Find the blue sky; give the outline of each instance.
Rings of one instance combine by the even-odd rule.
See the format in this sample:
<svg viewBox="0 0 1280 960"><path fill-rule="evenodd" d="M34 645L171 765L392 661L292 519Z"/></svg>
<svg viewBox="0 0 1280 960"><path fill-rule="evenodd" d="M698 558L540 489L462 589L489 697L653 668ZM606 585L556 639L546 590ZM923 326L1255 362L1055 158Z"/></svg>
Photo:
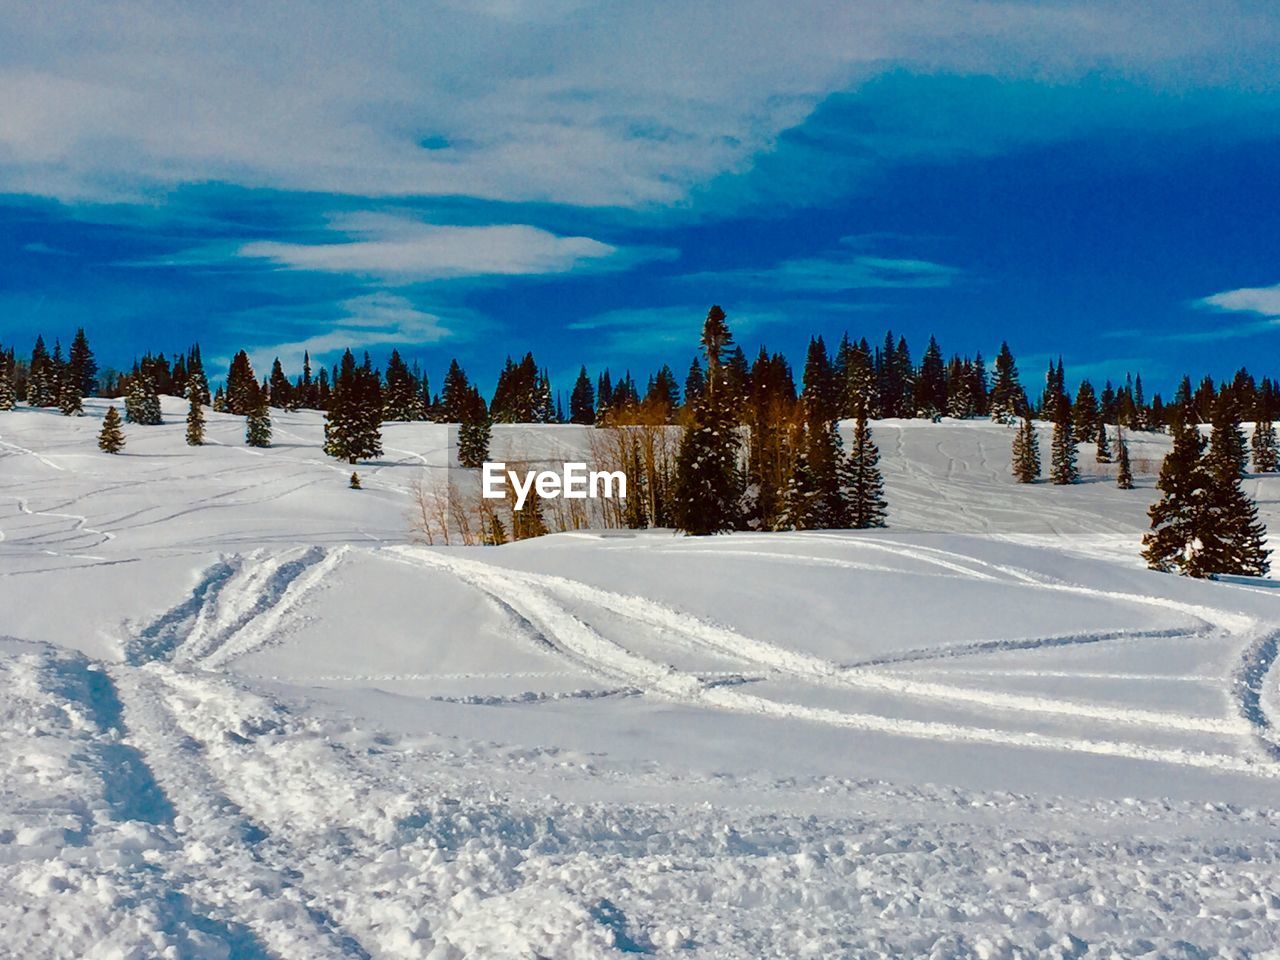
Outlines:
<svg viewBox="0 0 1280 960"><path fill-rule="evenodd" d="M142 349L180 350L195 340L217 361L244 347L261 367L278 355L292 369L305 349L328 361L345 346L419 359L437 382L452 355L487 383L505 356L532 349L563 389L580 363L645 374L665 359L684 372L709 303L723 304L743 346L786 350L797 364L810 333L882 337L886 327L907 336L918 356L932 333L947 352L992 354L1007 337L1029 382L1060 352L1071 375L1101 379L1138 371L1158 390L1183 371L1223 376L1241 365L1274 375L1280 334L1280 57L1280 13L1267 3L1108 2L616 3L492 0L480 3L307 5L122 3L0 12L0 341L27 350L38 330L52 338L85 325L102 362L125 366Z"/></svg>

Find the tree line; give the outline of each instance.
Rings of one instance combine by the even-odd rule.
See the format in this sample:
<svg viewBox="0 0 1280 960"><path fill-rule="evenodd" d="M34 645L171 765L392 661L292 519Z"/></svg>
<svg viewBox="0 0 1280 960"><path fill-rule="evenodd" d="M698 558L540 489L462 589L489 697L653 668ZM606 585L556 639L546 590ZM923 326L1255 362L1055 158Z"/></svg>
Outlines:
<svg viewBox="0 0 1280 960"><path fill-rule="evenodd" d="M983 355L946 357L933 336L917 365L905 338L889 332L877 346L845 335L832 351L820 336L810 340L799 386L786 356L761 348L752 362L733 340L723 309L709 310L699 346L681 385L666 363L640 384L629 371L614 379L607 367L594 378L581 366L565 408L545 369L528 352L518 361L508 357L488 401L454 359L435 393L422 369L393 350L383 371L347 350L336 364L313 367L309 353L293 378L276 358L268 375L258 377L245 350L235 354L224 379L212 393L198 345L174 355L147 352L127 372L99 371L83 329L77 330L65 358L58 340L51 352L39 336L28 359L0 346L0 411L19 401L75 415L88 394L123 398L126 422L144 425L160 422L159 395L178 395L189 399L188 443L203 444L203 407L246 417L246 442L259 447L271 443L271 410L316 409L325 413L325 452L353 464L380 456L382 422L426 420L459 425L458 462L472 468L486 460L494 423L572 423L607 428L619 434L609 455L636 480L626 519L631 526L676 526L691 533L873 526L885 523L883 485L868 420L887 418L986 418L1017 426L1012 439L1014 479L1028 484L1042 478L1036 418L1054 424L1048 479L1061 485L1079 482L1079 446L1089 444L1098 463L1117 463L1117 485L1131 490L1134 481L1124 431L1169 431L1176 442L1157 483L1163 500L1152 509L1152 527L1162 546L1148 557L1152 567L1192 573L1259 569L1258 546L1240 546L1234 567L1221 560L1178 561L1168 545L1182 536L1182 554L1214 556L1208 526L1230 510L1240 543L1251 539L1257 514L1246 496L1228 491L1233 471L1208 466L1208 453L1190 448L1195 424L1212 422L1214 436L1240 435L1243 418L1256 422L1247 450L1256 472L1274 472L1279 454L1273 420L1280 393L1272 378L1257 380L1244 368L1226 383L1184 377L1167 403L1158 392L1147 400L1140 374L1097 388L1084 378L1071 396L1062 359L1049 363L1041 392L1027 393L1008 343L1002 343L989 373ZM663 427L679 428L675 448L654 440ZM852 446L846 452L836 424L853 420Z"/></svg>

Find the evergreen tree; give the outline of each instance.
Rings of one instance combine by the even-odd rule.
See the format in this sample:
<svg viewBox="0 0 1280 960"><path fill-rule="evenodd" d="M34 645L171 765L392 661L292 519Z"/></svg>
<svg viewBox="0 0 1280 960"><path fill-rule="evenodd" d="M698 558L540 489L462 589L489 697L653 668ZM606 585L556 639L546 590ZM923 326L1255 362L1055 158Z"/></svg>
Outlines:
<svg viewBox="0 0 1280 960"><path fill-rule="evenodd" d="M1081 381L1071 412L1075 436L1083 442L1098 436L1098 429L1100 422L1096 392L1088 379Z"/></svg>
<svg viewBox="0 0 1280 960"><path fill-rule="evenodd" d="M0 412L13 410L17 402L17 392L14 380L14 360L12 352L6 352L0 349Z"/></svg>
<svg viewBox="0 0 1280 960"><path fill-rule="evenodd" d="M788 517L788 493L797 449L803 452L802 438L796 436L796 389L789 364L781 354L770 355L762 346L750 373L750 392L743 412L748 431L746 482L748 494L746 508L747 524L751 529L769 530L784 529L795 525Z"/></svg>
<svg viewBox="0 0 1280 960"><path fill-rule="evenodd" d="M981 417L987 416L989 412L989 395L985 361L980 351L975 356L970 373L970 388L974 402L974 415Z"/></svg>
<svg viewBox="0 0 1280 960"><path fill-rule="evenodd" d="M702 397L695 401L691 423L683 431L677 455L674 506L676 526L688 535L705 535L730 531L739 524L743 478L739 463L739 437L723 363L733 342L724 313L719 306L712 306L703 327L702 344L707 366L706 387Z"/></svg>
<svg viewBox="0 0 1280 960"><path fill-rule="evenodd" d="M1096 426L1096 444L1095 461L1098 463L1107 463L1111 462L1111 451L1109 443L1107 427L1105 421L1099 420Z"/></svg>
<svg viewBox="0 0 1280 960"><path fill-rule="evenodd" d="M1022 414L1025 407L1025 398L1018 379L1018 373L1014 359L1007 343L1002 343L995 365L995 377L989 397L988 409L992 419L1005 424L1013 423Z"/></svg>
<svg viewBox="0 0 1280 960"><path fill-rule="evenodd" d="M212 399L212 407L215 412L224 413L228 412L227 409L225 395L221 387L218 387Z"/></svg>
<svg viewBox="0 0 1280 960"><path fill-rule="evenodd" d="M1206 456L1206 466L1217 476L1239 480L1247 473L1248 450L1234 396L1230 391L1224 390L1217 396L1211 418L1212 432Z"/></svg>
<svg viewBox="0 0 1280 960"><path fill-rule="evenodd" d="M706 388L706 378L702 366L696 356L692 361L685 380L684 391L685 405L691 408L701 401L705 394Z"/></svg>
<svg viewBox="0 0 1280 960"><path fill-rule="evenodd" d="M862 414L857 419L850 454L842 472L848 505L848 526L857 529L885 527L888 506L883 495L883 481L879 467L879 451L873 440L866 416Z"/></svg>
<svg viewBox="0 0 1280 960"><path fill-rule="evenodd" d="M1269 473L1276 472L1280 461L1280 446L1277 442L1277 433L1272 421L1268 418L1256 420L1251 442L1251 448L1254 470L1258 473ZM4 409L3 403L0 399L0 409ZM0 382L0 393L4 385Z"/></svg>
<svg viewBox="0 0 1280 960"><path fill-rule="evenodd" d="M419 386L412 373L397 351L393 350L390 356L385 373L385 383L383 416L386 421L405 422L419 420L421 413Z"/></svg>
<svg viewBox="0 0 1280 960"><path fill-rule="evenodd" d="M488 459L491 434L491 420L485 403L478 391L471 388L458 432L458 457L461 467L478 468Z"/></svg>
<svg viewBox="0 0 1280 960"><path fill-rule="evenodd" d="M1206 531L1212 478L1202 462L1204 443L1194 422L1190 418L1179 417L1173 426L1173 448L1163 461L1156 486L1162 497L1150 509L1151 529L1143 538L1143 556L1150 568L1164 572L1178 571L1191 576L1208 576L1210 572L1202 559L1205 547L1201 537Z"/></svg>
<svg viewBox="0 0 1280 960"><path fill-rule="evenodd" d="M27 404L34 407L48 407L56 404L57 396L55 390L55 375L50 357L42 337L38 334L28 366L26 396Z"/></svg>
<svg viewBox="0 0 1280 960"><path fill-rule="evenodd" d="M325 418L325 454L353 464L360 460L372 459L382 454L381 432L382 402L380 377L373 369L367 353L362 364L357 366L353 355L349 349L344 352Z"/></svg>
<svg viewBox="0 0 1280 960"><path fill-rule="evenodd" d="M135 364L134 371L130 378L125 397L125 418L127 422L143 425L157 425L162 423L161 407L157 390L153 379L142 371L139 365Z"/></svg>
<svg viewBox="0 0 1280 960"><path fill-rule="evenodd" d="M837 428L839 401L834 374L822 337L810 340L804 375L802 402L804 421L800 450L803 466L791 488L790 524L799 529L830 529L847 527L850 510L846 487L848 464Z"/></svg>
<svg viewBox="0 0 1280 960"><path fill-rule="evenodd" d="M672 370L667 364L663 364L655 376L651 378L643 404L663 423L671 423L680 404L680 392L677 380ZM744 390L749 393L749 375L744 381ZM744 391L743 399L745 402L746 396Z"/></svg>
<svg viewBox="0 0 1280 960"><path fill-rule="evenodd" d="M1117 488L1124 490L1134 490L1134 484L1128 446L1121 429L1117 435L1118 461Z"/></svg>
<svg viewBox="0 0 1280 960"><path fill-rule="evenodd" d="M301 399L300 406L313 409L317 406L316 385L313 377L309 351L304 350L303 369L298 389Z"/></svg>
<svg viewBox="0 0 1280 960"><path fill-rule="evenodd" d="M111 405L106 413L98 439L98 446L104 452L111 454L118 454L125 445L125 439L121 424L121 419L114 405Z"/></svg>
<svg viewBox="0 0 1280 960"><path fill-rule="evenodd" d="M98 368L83 328L78 328L69 351L68 376L73 380L78 396L83 397L94 395L97 385L96 380Z"/></svg>
<svg viewBox="0 0 1280 960"><path fill-rule="evenodd" d="M228 372L225 396L227 412L239 416L247 416L260 398L260 391L255 374L246 352L242 350L235 354Z"/></svg>
<svg viewBox="0 0 1280 960"><path fill-rule="evenodd" d="M553 389L547 370L543 368L539 373L536 384L534 402L534 422L546 424L559 422L563 419L557 412Z"/></svg>
<svg viewBox="0 0 1280 960"><path fill-rule="evenodd" d="M1079 474L1077 466L1077 453L1074 439L1071 419L1062 411L1054 423L1051 451L1051 463L1050 474L1052 482L1056 485L1067 485L1079 482Z"/></svg>
<svg viewBox="0 0 1280 960"><path fill-rule="evenodd" d="M198 390L201 405L208 406L212 405L212 397L208 380L203 366L200 347L198 343L192 345L187 354L186 361L186 379L180 382L185 383L188 395L192 389Z"/></svg>
<svg viewBox="0 0 1280 960"><path fill-rule="evenodd" d="M186 443L191 446L200 446L204 444L205 418L200 396L201 392L199 384L195 375L191 375L186 393L189 399L189 407L186 424Z"/></svg>
<svg viewBox="0 0 1280 960"><path fill-rule="evenodd" d="M358 490L362 489L362 485L358 473L353 471L349 480L349 489Z"/></svg>
<svg viewBox="0 0 1280 960"><path fill-rule="evenodd" d="M976 414L976 404L973 392L973 379L970 360L961 361L960 356L953 356L948 364L946 380L947 404L945 414L956 419L968 419Z"/></svg>
<svg viewBox="0 0 1280 960"><path fill-rule="evenodd" d="M247 401L252 405L246 416L246 445L257 448L265 448L271 446L272 428L269 404L267 394L255 383L255 394Z"/></svg>
<svg viewBox="0 0 1280 960"><path fill-rule="evenodd" d="M584 364L581 368L570 398L570 422L582 425L590 425L596 422L595 404L595 391Z"/></svg>
<svg viewBox="0 0 1280 960"><path fill-rule="evenodd" d="M1041 466L1038 435L1030 416L1024 416L1013 441L1012 454L1012 472L1018 483L1035 483L1039 478Z"/></svg>
<svg viewBox="0 0 1280 960"><path fill-rule="evenodd" d="M1232 574L1252 576L1265 576L1269 568L1265 526L1259 521L1256 504L1244 491L1241 484L1246 456L1235 391L1223 390L1218 397L1213 414L1213 429L1205 464L1211 478L1209 508L1205 519L1206 529L1201 538L1204 545L1202 557L1204 567L1212 574Z"/></svg>
<svg viewBox="0 0 1280 960"><path fill-rule="evenodd" d="M290 409L294 406L292 397L293 391L292 385L285 374L278 356L273 362L269 380L269 400L270 406L280 409Z"/></svg>
<svg viewBox="0 0 1280 960"><path fill-rule="evenodd" d="M69 373L60 378L59 393L59 409L64 416L81 415L83 411L82 400L80 390L81 379Z"/></svg>
<svg viewBox="0 0 1280 960"><path fill-rule="evenodd" d="M438 417L441 423L461 423L467 413L471 398L471 386L466 374L457 361L452 359L444 381Z"/></svg>
<svg viewBox="0 0 1280 960"><path fill-rule="evenodd" d="M937 422L947 411L947 390L944 361L935 337L931 336L928 346L922 360L915 395L915 411L917 415Z"/></svg>
<svg viewBox="0 0 1280 960"><path fill-rule="evenodd" d="M846 337L842 344L838 357L838 372L842 385L840 414L842 418L856 418L861 412L871 419L880 415L877 377L871 348L865 338L855 344L851 344Z"/></svg>

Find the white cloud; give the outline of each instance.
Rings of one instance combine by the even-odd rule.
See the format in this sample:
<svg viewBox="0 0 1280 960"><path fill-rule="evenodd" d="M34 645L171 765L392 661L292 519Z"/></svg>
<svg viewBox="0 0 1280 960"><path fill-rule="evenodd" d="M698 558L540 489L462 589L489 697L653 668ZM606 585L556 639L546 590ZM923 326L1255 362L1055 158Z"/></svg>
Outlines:
<svg viewBox="0 0 1280 960"><path fill-rule="evenodd" d="M350 239L339 242L308 244L256 241L238 247L238 257L265 259L287 269L343 273L380 278L388 282L410 283L424 280L482 276L520 276L565 273L580 267L629 265L636 259L615 247L587 237L564 237L527 225L467 226L441 226L386 214L365 213L335 218L333 228Z"/></svg>
<svg viewBox="0 0 1280 960"><path fill-rule="evenodd" d="M1197 0L1019 3L1002 0L866 0L859 2L736 0L732 3L486 0L482 5L399 1L370 6L334 0L297 5L230 2L210 7L167 0L128 0L109 4L6 5L0 15L0 191L92 200L146 197L183 184L212 182L366 196L455 196L634 207L687 201L693 189L722 174L741 172L827 96L891 68L1060 79L1108 68L1138 79L1267 87L1275 81L1276 18L1257 5L1224 2L1210 18Z"/></svg>
<svg viewBox="0 0 1280 960"><path fill-rule="evenodd" d="M1196 302L1200 306L1227 312L1246 312L1280 320L1280 284L1271 287L1251 288L1242 288L1223 292L1206 297Z"/></svg>
<svg viewBox="0 0 1280 960"><path fill-rule="evenodd" d="M304 352L309 352L313 360L327 357L347 348L357 351L374 347L438 343L455 335L440 315L419 309L407 298L383 291L346 299L340 304L343 315L327 323L316 321L307 324L311 329L324 328L303 338L274 344L256 346L248 350L252 362L259 373L269 370L274 358L279 357L286 370L300 371Z"/></svg>

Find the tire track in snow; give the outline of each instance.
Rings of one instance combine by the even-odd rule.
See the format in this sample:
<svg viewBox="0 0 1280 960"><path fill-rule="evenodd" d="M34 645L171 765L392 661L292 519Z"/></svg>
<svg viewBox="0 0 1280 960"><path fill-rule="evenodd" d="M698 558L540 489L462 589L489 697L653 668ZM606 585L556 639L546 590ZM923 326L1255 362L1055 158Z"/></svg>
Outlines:
<svg viewBox="0 0 1280 960"><path fill-rule="evenodd" d="M550 642L558 642L579 657L595 663L596 672L626 680L651 694L694 705L708 705L735 712L814 722L854 730L930 740L1075 752L1186 766L1267 777L1280 777L1280 767L1257 764L1246 758L1173 748L1155 747L1124 741L1108 741L1026 732L1014 732L933 721L919 721L782 702L742 692L734 687L704 685L696 676L644 658L607 639L550 596L542 581L574 585L574 581L516 573L484 563L408 547L395 547L386 551L394 560L447 571L488 594L504 606L519 613ZM805 661L806 655L775 648L778 659L790 663Z"/></svg>

